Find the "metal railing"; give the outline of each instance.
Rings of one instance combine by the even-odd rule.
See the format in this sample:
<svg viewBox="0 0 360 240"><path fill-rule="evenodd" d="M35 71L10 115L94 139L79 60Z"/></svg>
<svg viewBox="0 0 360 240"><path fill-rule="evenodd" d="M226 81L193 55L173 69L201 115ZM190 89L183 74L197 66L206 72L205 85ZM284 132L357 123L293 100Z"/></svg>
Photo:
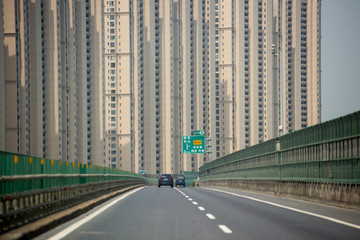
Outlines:
<svg viewBox="0 0 360 240"><path fill-rule="evenodd" d="M322 182L352 184L360 184L360 111L349 115L320 124L288 134L228 155L217 159L205 165L200 168L200 181L237 179L242 180L266 180L289 181Z"/></svg>
<svg viewBox="0 0 360 240"><path fill-rule="evenodd" d="M137 174L121 170L72 162L67 162L24 155L5 152L0 152L0 195L17 193L27 191L31 191L39 189L46 189L81 184L101 182L120 180L125 180L133 178L140 179L145 179L145 178Z"/></svg>
<svg viewBox="0 0 360 240"><path fill-rule="evenodd" d="M0 152L0 233L8 231L12 229L40 218L76 205L91 199L122 189L134 186L147 184L147 178L137 174L121 170L83 164L35 157L5 152Z"/></svg>

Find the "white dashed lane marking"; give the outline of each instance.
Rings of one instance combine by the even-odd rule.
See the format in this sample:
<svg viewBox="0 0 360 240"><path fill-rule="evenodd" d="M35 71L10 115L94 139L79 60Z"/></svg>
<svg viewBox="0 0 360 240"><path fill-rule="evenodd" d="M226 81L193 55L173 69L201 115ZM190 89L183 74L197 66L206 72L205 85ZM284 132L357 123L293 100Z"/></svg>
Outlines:
<svg viewBox="0 0 360 240"><path fill-rule="evenodd" d="M224 233L231 234L232 232L227 226L223 225L218 225L219 227Z"/></svg>
<svg viewBox="0 0 360 240"><path fill-rule="evenodd" d="M233 232L225 225L218 225L218 226L223 232L227 234L231 234ZM180 190L176 189L178 191L186 198L187 198L190 202L191 200L194 205L198 205L198 202L192 201L194 200ZM207 213L206 216L211 220L215 220L216 218L215 216L209 213ZM201 211L205 211L205 208L201 206L200 206L197 208Z"/></svg>

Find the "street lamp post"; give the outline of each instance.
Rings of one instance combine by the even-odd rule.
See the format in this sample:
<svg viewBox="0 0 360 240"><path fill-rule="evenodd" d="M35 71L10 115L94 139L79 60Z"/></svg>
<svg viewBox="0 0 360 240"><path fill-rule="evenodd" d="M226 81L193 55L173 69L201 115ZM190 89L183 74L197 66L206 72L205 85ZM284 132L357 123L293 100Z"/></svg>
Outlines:
<svg viewBox="0 0 360 240"><path fill-rule="evenodd" d="M275 115L275 125L274 123L275 129L275 137L280 136L283 134L282 119L282 106L281 102L282 94L282 73L281 52L276 53L276 51L275 44L272 44L271 49L274 58L273 59L273 82L275 91L274 92L274 101Z"/></svg>

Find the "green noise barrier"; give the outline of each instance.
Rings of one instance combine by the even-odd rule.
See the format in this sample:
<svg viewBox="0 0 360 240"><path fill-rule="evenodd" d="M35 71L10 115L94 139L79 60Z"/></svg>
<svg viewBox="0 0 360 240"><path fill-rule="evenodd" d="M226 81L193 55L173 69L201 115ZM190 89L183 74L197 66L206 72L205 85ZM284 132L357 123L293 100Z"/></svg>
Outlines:
<svg viewBox="0 0 360 240"><path fill-rule="evenodd" d="M0 195L17 193L42 189L47 189L82 184L94 183L124 180L145 180L145 178L137 174L121 170L72 162L66 162L58 160L48 159L0 151Z"/></svg>
<svg viewBox="0 0 360 240"><path fill-rule="evenodd" d="M200 182L210 180L214 181L221 180L260 180L293 181L320 182L346 184L360 184L360 111L320 124L309 127L250 147L219 158L201 167L199 172Z"/></svg>

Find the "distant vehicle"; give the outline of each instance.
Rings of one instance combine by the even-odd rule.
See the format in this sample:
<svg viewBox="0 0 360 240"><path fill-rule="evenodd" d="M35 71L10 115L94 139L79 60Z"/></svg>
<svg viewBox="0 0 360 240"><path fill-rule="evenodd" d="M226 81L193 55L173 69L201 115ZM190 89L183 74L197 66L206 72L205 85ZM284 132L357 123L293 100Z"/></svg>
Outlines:
<svg viewBox="0 0 360 240"><path fill-rule="evenodd" d="M174 184L172 175L170 174L161 174L158 180L158 185L159 189L162 185L167 185L171 186L172 189L174 185Z"/></svg>
<svg viewBox="0 0 360 240"><path fill-rule="evenodd" d="M182 175L180 175L176 177L176 181L175 186L180 186L181 184L184 188L185 186L185 177Z"/></svg>
<svg viewBox="0 0 360 240"><path fill-rule="evenodd" d="M139 170L138 173L143 176L146 177L147 177L147 171L145 170Z"/></svg>

